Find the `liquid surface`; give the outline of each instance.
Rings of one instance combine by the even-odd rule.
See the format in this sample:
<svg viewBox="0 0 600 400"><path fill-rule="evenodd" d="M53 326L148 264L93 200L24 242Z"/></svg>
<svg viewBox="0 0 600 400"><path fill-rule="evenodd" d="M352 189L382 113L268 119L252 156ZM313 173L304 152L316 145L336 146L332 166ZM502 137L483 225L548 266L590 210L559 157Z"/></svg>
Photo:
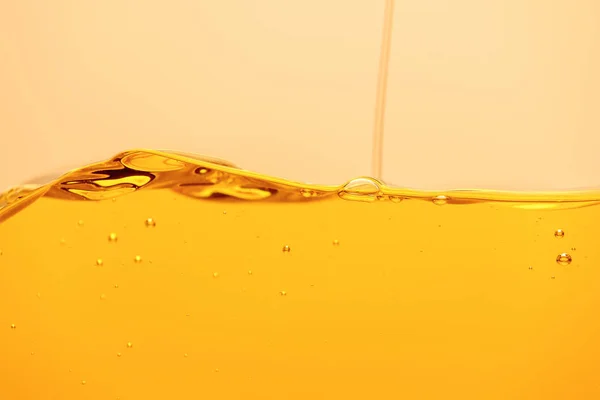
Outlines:
<svg viewBox="0 0 600 400"><path fill-rule="evenodd" d="M249 172L212 160L148 151L133 151L67 174L47 185L17 188L0 196L0 397L10 399L375 399L379 398L534 399L600 399L597 368L600 357L600 306L599 193L513 193L474 191L426 192L390 188L375 179L359 178L336 187L298 184Z"/></svg>

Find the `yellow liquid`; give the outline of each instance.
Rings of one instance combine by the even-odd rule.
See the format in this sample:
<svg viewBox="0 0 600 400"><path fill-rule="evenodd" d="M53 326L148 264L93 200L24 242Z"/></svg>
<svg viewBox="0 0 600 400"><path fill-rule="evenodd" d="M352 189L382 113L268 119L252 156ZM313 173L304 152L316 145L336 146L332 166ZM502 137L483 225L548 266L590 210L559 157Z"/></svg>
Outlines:
<svg viewBox="0 0 600 400"><path fill-rule="evenodd" d="M7 399L447 399L600 399L600 381L597 368L600 358L599 192L533 194L472 191L428 192L394 189L366 177L335 188L298 184L183 155L134 150L112 160L74 171L43 187L10 192L0 199L0 355L0 398Z"/></svg>

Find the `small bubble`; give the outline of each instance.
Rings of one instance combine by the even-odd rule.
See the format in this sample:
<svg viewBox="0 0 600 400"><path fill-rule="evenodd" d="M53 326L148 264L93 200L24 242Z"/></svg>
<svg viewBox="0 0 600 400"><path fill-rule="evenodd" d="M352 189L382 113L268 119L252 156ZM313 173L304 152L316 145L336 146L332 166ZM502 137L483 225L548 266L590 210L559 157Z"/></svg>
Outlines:
<svg viewBox="0 0 600 400"><path fill-rule="evenodd" d="M332 244L335 246L339 246L340 243L339 240L335 239L336 240L333 240Z"/></svg>
<svg viewBox="0 0 600 400"><path fill-rule="evenodd" d="M133 346L132 342L127 342L127 348L132 348Z"/></svg>
<svg viewBox="0 0 600 400"><path fill-rule="evenodd" d="M112 202L116 202L116 198L112 198Z"/></svg>
<svg viewBox="0 0 600 400"><path fill-rule="evenodd" d="M529 266L528 268L529 270L533 270L533 266Z"/></svg>
<svg viewBox="0 0 600 400"><path fill-rule="evenodd" d="M117 239L117 234L113 232L114 233L110 233L108 239L111 242L116 242L118 238Z"/></svg>
<svg viewBox="0 0 600 400"><path fill-rule="evenodd" d="M390 195L388 199L394 203L398 203L402 201L404 199L400 196L398 196Z"/></svg>
<svg viewBox="0 0 600 400"><path fill-rule="evenodd" d="M218 272L214 272L213 274L213 278L218 278L219 277L219 273Z"/></svg>
<svg viewBox="0 0 600 400"><path fill-rule="evenodd" d="M83 226L84 225L84 221L83 220L79 220L77 224L79 225L77 226Z"/></svg>
<svg viewBox="0 0 600 400"><path fill-rule="evenodd" d="M120 285L116 284L114 286L115 289L119 288L119 286Z"/></svg>
<svg viewBox="0 0 600 400"><path fill-rule="evenodd" d="M106 295L105 294L101 294L100 297L101 300L105 300L106 299Z"/></svg>
<svg viewBox="0 0 600 400"><path fill-rule="evenodd" d="M551 279L555 279L555 278L554 274L552 277L551 275Z"/></svg>
<svg viewBox="0 0 600 400"><path fill-rule="evenodd" d="M225 211L224 209L223 214L226 215L227 213L226 209Z"/></svg>
<svg viewBox="0 0 600 400"><path fill-rule="evenodd" d="M11 326L11 329L16 329L16 325L15 324L11 324L10 328Z"/></svg>
<svg viewBox="0 0 600 400"><path fill-rule="evenodd" d="M576 251L577 249L574 247L571 248L572 251Z"/></svg>
<svg viewBox="0 0 600 400"><path fill-rule="evenodd" d="M60 239L60 244L63 245L65 245L66 244L66 240L63 238Z"/></svg>
<svg viewBox="0 0 600 400"><path fill-rule="evenodd" d="M152 218L147 218L145 222L146 227L155 227L156 225L156 223L154 219Z"/></svg>
<svg viewBox="0 0 600 400"><path fill-rule="evenodd" d="M439 205L445 205L448 201L448 197L444 195L437 195L439 196L435 196L432 200L434 204Z"/></svg>
<svg viewBox="0 0 600 400"><path fill-rule="evenodd" d="M82 385L86 385L86 381L84 380L82 380L81 383Z"/></svg>
<svg viewBox="0 0 600 400"><path fill-rule="evenodd" d="M142 261L142 260L141 256L137 255L136 255L134 259L134 262L139 263L143 262Z"/></svg>
<svg viewBox="0 0 600 400"><path fill-rule="evenodd" d="M96 261L96 265L98 266L102 266L103 264L103 260L100 258L99 257Z"/></svg>
<svg viewBox="0 0 600 400"><path fill-rule="evenodd" d="M563 238L565 234L563 230L561 229L557 229L554 234L555 237L558 238Z"/></svg>
<svg viewBox="0 0 600 400"><path fill-rule="evenodd" d="M39 298L41 298L41 293L39 292L35 295Z"/></svg>
<svg viewBox="0 0 600 400"><path fill-rule="evenodd" d="M303 197L307 198L316 197L317 195L317 193L315 191L307 189L301 189L300 192Z"/></svg>
<svg viewBox="0 0 600 400"><path fill-rule="evenodd" d="M286 296L287 294L287 292L285 291L281 291L279 292L280 296Z"/></svg>
<svg viewBox="0 0 600 400"><path fill-rule="evenodd" d="M215 372L219 372L219 368L217 368L216 367Z"/></svg>
<svg viewBox="0 0 600 400"><path fill-rule="evenodd" d="M570 264L572 262L572 258L570 254L566 253L562 253L557 256L556 261L558 264L563 265L565 266Z"/></svg>
<svg viewBox="0 0 600 400"><path fill-rule="evenodd" d="M210 182L214 184L218 184L221 180L223 178L223 174L219 171L217 171L213 173L208 180Z"/></svg>
<svg viewBox="0 0 600 400"><path fill-rule="evenodd" d="M188 354L186 353L184 353L184 357L187 358L188 356Z"/></svg>
<svg viewBox="0 0 600 400"><path fill-rule="evenodd" d="M338 193L339 197L348 200L369 201L368 202L376 200L381 191L380 187L378 182L370 178L359 178L349 181Z"/></svg>
<svg viewBox="0 0 600 400"><path fill-rule="evenodd" d="M283 245L282 251L285 252L290 252L291 250L290 246L289 245L285 245L284 247Z"/></svg>
<svg viewBox="0 0 600 400"><path fill-rule="evenodd" d="M248 275L252 275L253 274L252 270L248 270Z"/></svg>
<svg viewBox="0 0 600 400"><path fill-rule="evenodd" d="M122 354L119 352L115 355L117 355L117 357L121 357Z"/></svg>
<svg viewBox="0 0 600 400"><path fill-rule="evenodd" d="M35 356L35 351L34 353L33 351L29 354L33 356L34 354Z"/></svg>

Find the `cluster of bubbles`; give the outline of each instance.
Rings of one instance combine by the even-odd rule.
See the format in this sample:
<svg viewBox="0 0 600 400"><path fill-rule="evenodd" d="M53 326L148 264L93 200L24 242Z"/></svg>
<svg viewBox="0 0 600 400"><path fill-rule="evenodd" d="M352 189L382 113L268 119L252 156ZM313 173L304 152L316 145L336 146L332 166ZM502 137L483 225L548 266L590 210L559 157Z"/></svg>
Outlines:
<svg viewBox="0 0 600 400"><path fill-rule="evenodd" d="M383 196L378 182L369 178L358 178L347 183L338 193L341 198L352 200L370 201L376 199L380 199L384 197L395 203L401 202L404 197L393 195ZM559 265L566 266L572 263L572 256L568 253L564 252L557 255L556 261ZM448 203L449 198L444 195L438 195L431 198L432 203L440 206ZM318 193L312 190L302 189L301 193L305 198L317 197ZM147 228L156 228L156 221L152 218L148 218L143 222ZM111 232L108 236L108 241L115 244L118 240L117 233ZM558 239L564 238L565 233L562 229L558 229L554 232L554 236ZM290 245L286 244L282 248L282 253L290 253L291 249ZM136 255L133 260L136 263L142 263L142 256ZM104 262L102 258L96 260L96 266L103 266ZM340 245L339 240L335 239L331 243L336 247ZM281 290L278 294L283 297L288 295L285 290ZM126 342L126 348L131 349L133 346L133 342ZM84 220L79 220L76 224L80 227L84 226ZM219 272L213 272L213 278L219 278ZM103 300L107 297L104 293L99 297ZM253 270L248 270L247 275L253 275ZM16 329L16 324L11 324L10 329ZM117 357L122 357L122 352L116 352ZM199 173L203 174L207 172L205 169L201 169ZM86 380L82 380L80 385L86 385ZM61 244L65 244L65 240L61 238ZM533 266L529 266L528 269L533 271ZM114 289L119 288L119 285L115 284ZM184 357L188 358L188 353L184 353ZM555 275L550 277L555 280ZM216 373L220 369L215 369Z"/></svg>
<svg viewBox="0 0 600 400"><path fill-rule="evenodd" d="M559 254L556 257L556 263L562 266L567 266L571 264L572 262L572 256L568 253L564 252ZM565 234L564 230L560 229L557 229L554 233L555 238L560 239L564 238ZM529 266L528 268L529 270L533 270L533 266ZM556 278L553 274L550 279L554 279Z"/></svg>

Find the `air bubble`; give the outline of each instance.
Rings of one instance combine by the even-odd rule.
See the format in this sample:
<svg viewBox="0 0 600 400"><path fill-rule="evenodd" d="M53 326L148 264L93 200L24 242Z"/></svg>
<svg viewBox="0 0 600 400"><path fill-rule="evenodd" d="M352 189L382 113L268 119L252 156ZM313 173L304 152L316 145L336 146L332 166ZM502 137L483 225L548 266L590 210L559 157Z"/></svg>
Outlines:
<svg viewBox="0 0 600 400"><path fill-rule="evenodd" d="M141 263L142 261L142 260L141 256L137 255L134 258L134 262L137 263Z"/></svg>
<svg viewBox="0 0 600 400"><path fill-rule="evenodd" d="M132 348L133 346L132 342L127 342L127 348Z"/></svg>
<svg viewBox="0 0 600 400"><path fill-rule="evenodd" d="M66 240L63 238L60 239L60 244L63 245L65 245L66 244Z"/></svg>
<svg viewBox="0 0 600 400"><path fill-rule="evenodd" d="M119 286L120 285L116 284L114 286L115 289L119 288Z"/></svg>
<svg viewBox="0 0 600 400"><path fill-rule="evenodd" d="M284 247L283 245L282 251L285 252L290 252L291 250L290 246L289 245L285 245Z"/></svg>
<svg viewBox="0 0 600 400"><path fill-rule="evenodd" d="M444 195L437 195L439 196L435 196L432 200L434 204L439 205L443 205L447 204L448 200L448 197Z"/></svg>
<svg viewBox="0 0 600 400"><path fill-rule="evenodd" d="M81 383L82 385L86 385L87 382L84 380L82 380Z"/></svg>
<svg viewBox="0 0 600 400"><path fill-rule="evenodd" d="M213 274L213 278L218 278L219 277L219 273L218 272L214 272Z"/></svg>
<svg viewBox="0 0 600 400"><path fill-rule="evenodd" d="M156 223L154 219L152 218L147 218L145 222L146 227L155 227L156 225Z"/></svg>
<svg viewBox="0 0 600 400"><path fill-rule="evenodd" d="M558 238L563 238L565 234L563 230L561 229L557 229L554 234L555 237Z"/></svg>
<svg viewBox="0 0 600 400"><path fill-rule="evenodd" d="M285 291L281 291L279 292L280 296L286 296L287 294L287 292Z"/></svg>
<svg viewBox="0 0 600 400"><path fill-rule="evenodd" d="M332 244L335 246L339 246L340 243L339 240L335 239L336 240L333 240Z"/></svg>
<svg viewBox="0 0 600 400"><path fill-rule="evenodd" d="M79 220L77 224L79 225L77 226L83 226L84 225L84 221L83 220Z"/></svg>
<svg viewBox="0 0 600 400"><path fill-rule="evenodd" d="M199 171L200 174L205 174L209 171L205 168L201 168Z"/></svg>
<svg viewBox="0 0 600 400"><path fill-rule="evenodd" d="M116 242L118 239L117 234L113 232L114 233L110 233L108 239L111 242Z"/></svg>
<svg viewBox="0 0 600 400"><path fill-rule="evenodd" d="M559 264L564 266L568 265L572 262L572 258L570 254L566 253L562 253L557 256L556 261Z"/></svg>
<svg viewBox="0 0 600 400"><path fill-rule="evenodd" d="M300 192L303 197L307 198L316 197L317 195L317 193L315 191L307 189L301 189Z"/></svg>
<svg viewBox="0 0 600 400"><path fill-rule="evenodd" d="M214 184L218 184L221 180L223 177L223 173L219 171L215 171L209 179L208 178L209 182L210 182Z"/></svg>
<svg viewBox="0 0 600 400"><path fill-rule="evenodd" d="M252 270L248 270L248 275L253 275L253 271Z"/></svg>
<svg viewBox="0 0 600 400"><path fill-rule="evenodd" d="M15 324L11 324L10 328L11 326L11 329L16 329L16 325Z"/></svg>
<svg viewBox="0 0 600 400"><path fill-rule="evenodd" d="M100 258L99 257L96 261L96 265L98 266L102 266L103 264L103 260Z"/></svg>
<svg viewBox="0 0 600 400"><path fill-rule="evenodd" d="M188 356L188 354L186 353L184 353L184 357L187 358Z"/></svg>
<svg viewBox="0 0 600 400"><path fill-rule="evenodd" d="M105 300L106 299L106 295L105 294L101 294L100 297L101 300Z"/></svg>
<svg viewBox="0 0 600 400"><path fill-rule="evenodd" d="M529 266L528 268L529 270L533 270L533 266Z"/></svg>
<svg viewBox="0 0 600 400"><path fill-rule="evenodd" d="M348 182L338 193L339 197L346 200L366 201L369 202L376 200L381 191L379 184L376 180L369 178L357 178Z"/></svg>
<svg viewBox="0 0 600 400"><path fill-rule="evenodd" d="M389 198L390 201L394 203L398 203L402 201L404 199L400 196L398 196L390 195Z"/></svg>

